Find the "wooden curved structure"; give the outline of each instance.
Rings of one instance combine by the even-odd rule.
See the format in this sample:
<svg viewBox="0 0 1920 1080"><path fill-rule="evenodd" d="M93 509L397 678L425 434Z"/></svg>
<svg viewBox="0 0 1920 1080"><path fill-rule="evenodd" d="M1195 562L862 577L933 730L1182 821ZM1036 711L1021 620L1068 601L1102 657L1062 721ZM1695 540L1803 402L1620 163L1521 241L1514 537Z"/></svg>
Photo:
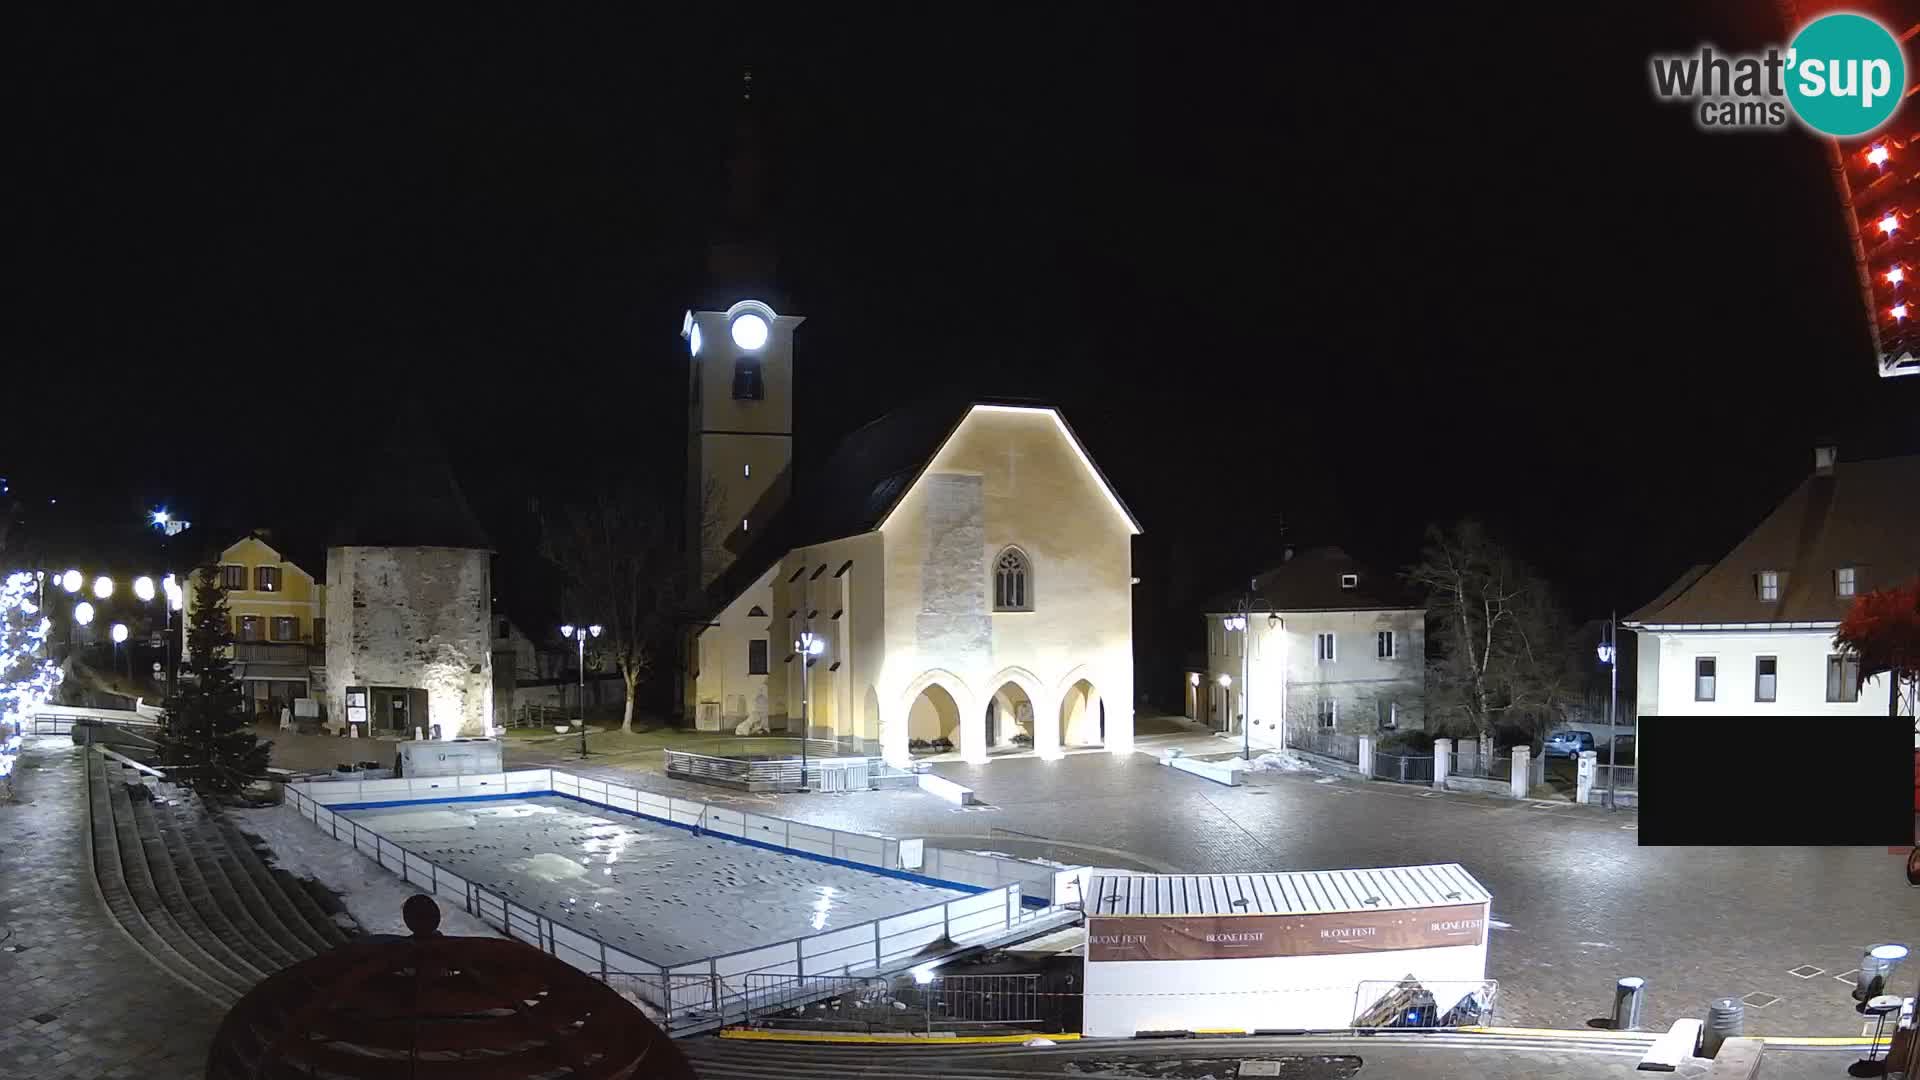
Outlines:
<svg viewBox="0 0 1920 1080"><path fill-rule="evenodd" d="M380 937L345 945L278 972L247 993L230 1011L216 1034L206 1069L207 1080L519 1080L536 1077L575 1080L693 1080L695 1074L664 1031L606 984L529 945L511 940L445 936L438 934L439 910L429 898L415 895L404 908L411 937Z"/></svg>

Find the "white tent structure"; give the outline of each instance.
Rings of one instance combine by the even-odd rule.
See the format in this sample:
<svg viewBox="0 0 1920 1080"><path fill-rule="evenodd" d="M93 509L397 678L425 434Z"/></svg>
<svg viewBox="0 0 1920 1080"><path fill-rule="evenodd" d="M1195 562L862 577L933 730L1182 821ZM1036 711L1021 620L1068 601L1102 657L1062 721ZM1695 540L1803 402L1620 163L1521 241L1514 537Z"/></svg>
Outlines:
<svg viewBox="0 0 1920 1080"><path fill-rule="evenodd" d="M1128 1038L1142 1032L1313 1030L1345 1029L1409 976L1431 990L1443 1012L1469 992L1484 997L1490 893L1457 863L1410 867L1229 875L1156 875L1102 870L1092 876L1083 899L1087 931L1084 1034Z"/></svg>

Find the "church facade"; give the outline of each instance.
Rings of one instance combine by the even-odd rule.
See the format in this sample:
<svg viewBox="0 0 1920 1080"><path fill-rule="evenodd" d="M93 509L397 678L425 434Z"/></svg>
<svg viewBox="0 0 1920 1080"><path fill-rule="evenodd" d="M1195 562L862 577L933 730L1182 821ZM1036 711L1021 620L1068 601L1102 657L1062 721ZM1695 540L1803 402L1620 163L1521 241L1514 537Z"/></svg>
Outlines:
<svg viewBox="0 0 1920 1080"><path fill-rule="evenodd" d="M1133 739L1131 538L1141 529L1056 408L1041 404L966 400L930 401L889 414L848 436L817 476L795 480L791 461L792 344L799 319L748 300L723 311L690 312L682 327L692 358L689 439L689 519L706 523L710 535L691 544L713 612L694 632L684 675L695 726L709 731L802 733L903 765L915 754L958 750L970 762L1028 748L1049 757L1080 746L1130 753Z"/></svg>

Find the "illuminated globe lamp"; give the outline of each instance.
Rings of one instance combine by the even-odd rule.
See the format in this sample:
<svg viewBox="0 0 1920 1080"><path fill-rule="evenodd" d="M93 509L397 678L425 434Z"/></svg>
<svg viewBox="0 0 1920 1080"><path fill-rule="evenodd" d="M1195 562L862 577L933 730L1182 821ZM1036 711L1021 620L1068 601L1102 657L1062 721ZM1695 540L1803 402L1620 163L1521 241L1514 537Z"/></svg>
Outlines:
<svg viewBox="0 0 1920 1080"><path fill-rule="evenodd" d="M147 576L141 576L133 582L132 588L136 597L143 602L151 602L156 596L155 584L152 578Z"/></svg>
<svg viewBox="0 0 1920 1080"><path fill-rule="evenodd" d="M86 601L81 601L74 607L73 617L76 624L83 626L89 625L93 621L95 610L92 604Z"/></svg>
<svg viewBox="0 0 1920 1080"><path fill-rule="evenodd" d="M755 312L747 312L736 316L730 325L730 334L735 345L746 351L758 351L766 345L770 335L770 328L765 318Z"/></svg>
<svg viewBox="0 0 1920 1080"><path fill-rule="evenodd" d="M529 944L509 939L449 936L439 932L440 908L430 897L415 894L401 909L410 935L370 935L299 962L262 980L231 1008L214 1037L204 1075L210 1080L273 1080L298 1078L448 1080L477 1076L503 1080L526 1078L693 1080L696 1076L681 1051L657 1024L612 986ZM669 1007L657 985L636 979L633 994L660 1009Z"/></svg>
<svg viewBox="0 0 1920 1080"><path fill-rule="evenodd" d="M163 580L162 587L167 597L171 610L176 611L182 610L184 596L182 588L173 574L167 574Z"/></svg>
<svg viewBox="0 0 1920 1080"><path fill-rule="evenodd" d="M60 576L59 581L62 588L69 594L77 594L84 583L83 575L76 569L69 569Z"/></svg>
<svg viewBox="0 0 1920 1080"><path fill-rule="evenodd" d="M110 577L103 575L96 578L92 588L93 594L97 599L106 600L112 596L114 589L114 582Z"/></svg>
<svg viewBox="0 0 1920 1080"><path fill-rule="evenodd" d="M112 641L116 644L124 643L128 638L129 634L129 630L126 624L117 622L112 624L110 632Z"/></svg>

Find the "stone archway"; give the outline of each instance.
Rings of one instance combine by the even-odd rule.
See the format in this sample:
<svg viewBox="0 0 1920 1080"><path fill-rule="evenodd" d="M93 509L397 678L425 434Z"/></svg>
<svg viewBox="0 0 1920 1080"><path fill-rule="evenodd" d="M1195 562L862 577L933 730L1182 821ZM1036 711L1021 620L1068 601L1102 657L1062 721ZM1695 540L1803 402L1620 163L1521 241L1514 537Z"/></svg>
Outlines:
<svg viewBox="0 0 1920 1080"><path fill-rule="evenodd" d="M935 669L924 673L910 683L899 699L898 735L892 734L883 723L883 742L894 745L892 753L903 759L910 754L912 741L945 738L971 762L985 761L984 726L974 696L965 681L947 671ZM919 753L930 752L924 746Z"/></svg>
<svg viewBox="0 0 1920 1080"><path fill-rule="evenodd" d="M1060 744L1064 747L1089 747L1105 745L1105 705L1100 693L1089 678L1081 676L1071 682L1061 696L1058 714Z"/></svg>
<svg viewBox="0 0 1920 1080"><path fill-rule="evenodd" d="M1001 669L985 684L994 687L983 713L993 711L997 725L989 725L988 736L983 742L989 753L1031 749L1046 757L1057 756L1060 750L1059 731L1053 699L1040 680L1025 668L1014 666ZM1024 738L1015 740L1016 733Z"/></svg>
<svg viewBox="0 0 1920 1080"><path fill-rule="evenodd" d="M878 753L881 735L881 711L880 700L875 688L869 684L866 688L859 708L854 719L854 733L860 741L863 753Z"/></svg>
<svg viewBox="0 0 1920 1080"><path fill-rule="evenodd" d="M942 753L958 749L962 740L963 717L958 702L946 688L936 682L926 686L909 701L907 707L908 750L915 755Z"/></svg>

